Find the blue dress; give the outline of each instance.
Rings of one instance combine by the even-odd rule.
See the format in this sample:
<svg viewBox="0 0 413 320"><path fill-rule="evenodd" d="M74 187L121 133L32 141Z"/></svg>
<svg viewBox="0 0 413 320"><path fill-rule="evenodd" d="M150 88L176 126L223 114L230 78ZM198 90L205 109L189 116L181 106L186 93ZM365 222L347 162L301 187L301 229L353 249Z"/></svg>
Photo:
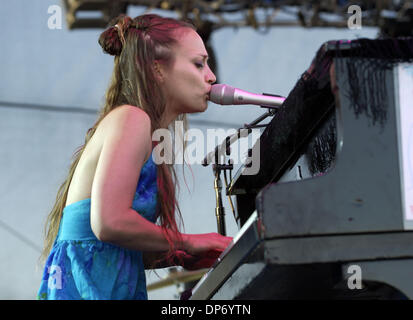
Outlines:
<svg viewBox="0 0 413 320"><path fill-rule="evenodd" d="M46 262L40 287L37 296L38 300L73 299L90 299L94 300L109 299L147 299L145 271L141 252L127 249L98 240L92 231L90 223L90 209L91 199L89 198L70 204L64 208L58 234L51 251ZM142 167L132 207L136 211L151 222L155 222L156 218L157 192L156 167L151 155Z"/></svg>

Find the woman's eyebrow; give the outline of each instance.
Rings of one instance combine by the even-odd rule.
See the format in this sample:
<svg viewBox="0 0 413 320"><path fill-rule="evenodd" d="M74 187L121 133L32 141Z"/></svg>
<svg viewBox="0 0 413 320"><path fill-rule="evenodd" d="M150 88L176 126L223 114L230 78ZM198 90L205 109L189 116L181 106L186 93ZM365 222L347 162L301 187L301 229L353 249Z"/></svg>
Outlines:
<svg viewBox="0 0 413 320"><path fill-rule="evenodd" d="M198 54L198 56L200 56L204 58L204 59L208 59L210 57L208 55L202 54Z"/></svg>

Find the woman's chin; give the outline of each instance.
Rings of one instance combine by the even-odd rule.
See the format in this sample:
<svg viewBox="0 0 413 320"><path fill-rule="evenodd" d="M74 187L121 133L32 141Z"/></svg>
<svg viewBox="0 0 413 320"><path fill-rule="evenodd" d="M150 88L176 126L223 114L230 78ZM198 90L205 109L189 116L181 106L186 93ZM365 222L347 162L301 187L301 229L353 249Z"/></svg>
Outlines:
<svg viewBox="0 0 413 320"><path fill-rule="evenodd" d="M199 104L197 106L197 110L198 108L197 112L203 112L207 110L208 106L208 100L206 96L205 98L201 100Z"/></svg>
<svg viewBox="0 0 413 320"><path fill-rule="evenodd" d="M208 103L206 102L201 105L196 106L196 108L191 108L191 109L186 111L185 113L201 113L206 111L208 107Z"/></svg>
<svg viewBox="0 0 413 320"><path fill-rule="evenodd" d="M206 101L205 103L202 107L202 110L199 112L205 112L206 111L208 107L208 103Z"/></svg>

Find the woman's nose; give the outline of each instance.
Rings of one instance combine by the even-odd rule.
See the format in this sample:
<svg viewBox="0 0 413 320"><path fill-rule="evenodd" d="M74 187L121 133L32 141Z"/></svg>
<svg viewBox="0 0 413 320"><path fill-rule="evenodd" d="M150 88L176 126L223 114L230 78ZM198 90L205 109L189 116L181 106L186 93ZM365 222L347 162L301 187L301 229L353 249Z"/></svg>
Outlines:
<svg viewBox="0 0 413 320"><path fill-rule="evenodd" d="M208 83L212 84L216 82L216 77L214 73L212 71L208 65L208 70L207 72L206 79Z"/></svg>

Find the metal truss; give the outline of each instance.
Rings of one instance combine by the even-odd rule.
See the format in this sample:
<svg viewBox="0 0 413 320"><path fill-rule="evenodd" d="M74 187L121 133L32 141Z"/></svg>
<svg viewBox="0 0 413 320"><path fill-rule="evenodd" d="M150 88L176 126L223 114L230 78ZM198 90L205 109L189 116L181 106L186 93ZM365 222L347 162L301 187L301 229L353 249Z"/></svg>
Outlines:
<svg viewBox="0 0 413 320"><path fill-rule="evenodd" d="M84 28L104 28L112 18L122 13L126 13L129 5L145 7L145 12L149 12L154 9L173 11L177 13L177 17L183 19L190 19L198 27L208 22L213 30L224 27L251 27L255 29L262 30L278 26L329 27L346 28L348 20L352 13L349 9L350 5L357 5L362 9L362 26L375 26L386 30L395 29L394 25L404 25L403 29L409 28L413 20L413 1L377 0L350 1L344 0L324 0L320 1L308 0L256 0L250 1L240 0L130 0L62 0L66 10L66 16L69 29Z"/></svg>

